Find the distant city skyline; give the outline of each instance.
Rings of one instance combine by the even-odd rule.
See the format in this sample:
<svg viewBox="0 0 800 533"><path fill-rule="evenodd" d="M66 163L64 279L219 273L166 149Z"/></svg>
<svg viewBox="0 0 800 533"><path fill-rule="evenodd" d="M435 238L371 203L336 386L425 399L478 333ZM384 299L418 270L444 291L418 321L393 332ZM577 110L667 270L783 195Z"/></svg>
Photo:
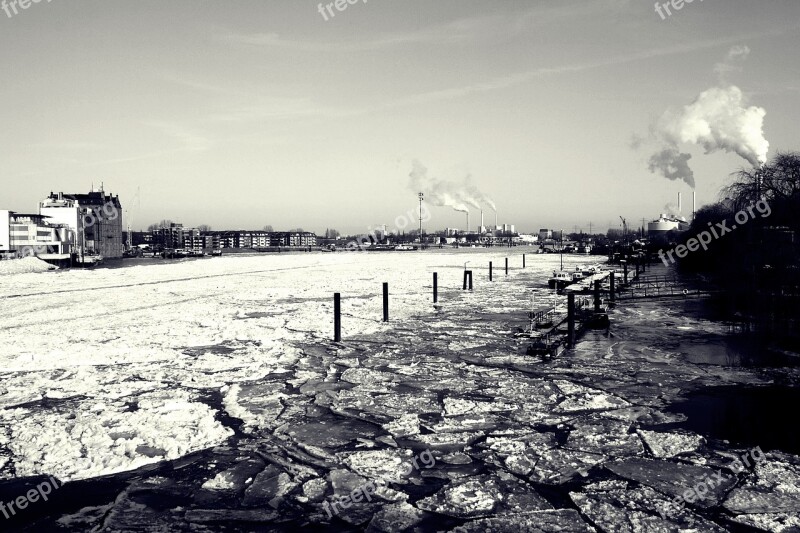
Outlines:
<svg viewBox="0 0 800 533"><path fill-rule="evenodd" d="M359 3L324 19L313 1L230 2L144 0L136 3L43 3L0 20L0 68L7 74L0 92L0 172L6 185L0 194L0 208L34 213L38 202L51 192L84 193L103 182L106 192L120 195L125 222L140 230L163 219L224 229L301 228L321 234L329 227L348 234L365 232L418 208L417 193L410 176L418 160L438 183L470 184L497 204L499 223L514 224L520 230L618 227L621 215L634 227L657 217L681 190L686 198L692 190L683 177L672 181L648 170L657 123L698 101L741 95L742 117L753 122L761 109L770 158L780 151L800 150L799 71L791 60L800 45L800 2L701 2L661 18L650 3L621 0L508 1L500 3L449 0ZM666 126L664 135L683 156L655 166L669 173L671 161L689 161L700 205L714 201L732 173L748 165L747 151L713 144ZM466 226L463 213L431 204L426 230ZM469 204L474 228L479 211Z"/></svg>

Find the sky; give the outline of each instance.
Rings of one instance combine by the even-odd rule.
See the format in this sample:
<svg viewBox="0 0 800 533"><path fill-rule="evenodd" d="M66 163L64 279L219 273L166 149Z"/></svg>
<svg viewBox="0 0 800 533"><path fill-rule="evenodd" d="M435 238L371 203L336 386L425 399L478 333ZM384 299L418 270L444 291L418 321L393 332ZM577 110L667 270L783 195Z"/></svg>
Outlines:
<svg viewBox="0 0 800 533"><path fill-rule="evenodd" d="M499 223L515 224L520 232L549 228L596 230L619 226L621 215L635 226L657 217L683 191L685 215L692 188L649 171L648 164L664 113L678 114L709 88L737 86L746 106L764 108L763 135L769 142L768 158L780 151L800 151L800 3L796 0L697 0L661 17L650 0L359 0L331 16L319 2L307 0L128 0L44 0L16 13L0 11L0 209L35 213L39 201L51 192L83 193L102 184L107 193L118 194L134 231L164 219L219 229L301 228L322 233L327 227L354 234L385 223L389 230L417 226L418 191L436 200L436 187L459 191L465 183L496 204ZM734 152L678 140L680 152L690 154L699 205L716 201L732 173L752 164ZM426 230L466 226L465 215L430 201ZM430 191L410 187L410 175L416 163L425 167ZM723 73L718 67L733 49L750 51ZM479 217L476 207L469 206L473 228ZM485 205L487 224L495 213Z"/></svg>

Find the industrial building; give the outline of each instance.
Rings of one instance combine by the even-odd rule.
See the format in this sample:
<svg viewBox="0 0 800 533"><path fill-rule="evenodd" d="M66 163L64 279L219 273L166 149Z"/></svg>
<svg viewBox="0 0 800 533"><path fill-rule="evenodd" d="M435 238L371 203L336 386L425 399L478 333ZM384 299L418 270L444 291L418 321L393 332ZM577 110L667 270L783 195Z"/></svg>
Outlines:
<svg viewBox="0 0 800 533"><path fill-rule="evenodd" d="M75 248L72 252L80 256L98 255L106 259L122 259L124 250L122 224L122 210L119 197L106 194L102 188L97 191L92 191L87 194L76 194L52 193L39 203L39 213L52 224L67 226L74 236Z"/></svg>

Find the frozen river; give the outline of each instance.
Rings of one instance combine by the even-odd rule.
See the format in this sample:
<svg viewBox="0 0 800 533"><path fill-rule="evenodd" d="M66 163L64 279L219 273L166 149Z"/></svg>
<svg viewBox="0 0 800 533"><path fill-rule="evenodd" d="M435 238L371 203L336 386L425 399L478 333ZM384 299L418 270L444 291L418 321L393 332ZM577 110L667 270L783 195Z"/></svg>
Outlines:
<svg viewBox="0 0 800 533"><path fill-rule="evenodd" d="M76 270L0 277L0 373L0 463L5 484L0 487L0 501L12 501L27 481L50 475L65 483L49 501L30 505L20 520L80 531L92 529L151 531L294 530L300 527L385 531L420 530L634 531L723 530L741 526L773 531L800 529L800 459L777 447L696 502L680 502L665 519L662 509L706 477L723 472L760 442L730 443L684 429L686 417L672 407L690 394L716 387L739 387L798 381L795 369L763 370L697 363L697 354L724 353L725 326L688 313L683 302L620 305L612 314L611 331L588 334L575 350L549 363L523 355L528 342L517 334L528 325L528 310L554 302L545 280L559 265L559 255L527 255L527 269L521 269L523 248L386 253L272 254L141 264L118 269ZM394 480L370 498L331 510L330 504L386 477ZM342 292L343 343L333 344L333 292ZM381 282L390 286L390 323L382 323ZM475 291L461 291L464 264L475 273ZM431 304L432 273L439 275L439 306ZM564 256L565 270L596 258ZM405 468L424 453L434 462ZM494 262L494 282L488 282L488 261ZM506 256L512 268L507 277L502 270Z"/></svg>

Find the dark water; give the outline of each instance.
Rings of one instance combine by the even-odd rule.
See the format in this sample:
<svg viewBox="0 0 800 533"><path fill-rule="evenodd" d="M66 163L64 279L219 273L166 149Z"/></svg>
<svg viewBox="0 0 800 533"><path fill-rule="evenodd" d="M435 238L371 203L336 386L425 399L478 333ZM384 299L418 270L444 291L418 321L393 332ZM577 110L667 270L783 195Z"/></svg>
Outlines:
<svg viewBox="0 0 800 533"><path fill-rule="evenodd" d="M685 401L674 404L669 410L685 414L689 419L680 426L710 438L730 441L733 445L751 448L759 445L763 451L778 450L794 454L800 454L800 389L784 387L771 386L746 388L738 387L717 387L690 394Z"/></svg>

